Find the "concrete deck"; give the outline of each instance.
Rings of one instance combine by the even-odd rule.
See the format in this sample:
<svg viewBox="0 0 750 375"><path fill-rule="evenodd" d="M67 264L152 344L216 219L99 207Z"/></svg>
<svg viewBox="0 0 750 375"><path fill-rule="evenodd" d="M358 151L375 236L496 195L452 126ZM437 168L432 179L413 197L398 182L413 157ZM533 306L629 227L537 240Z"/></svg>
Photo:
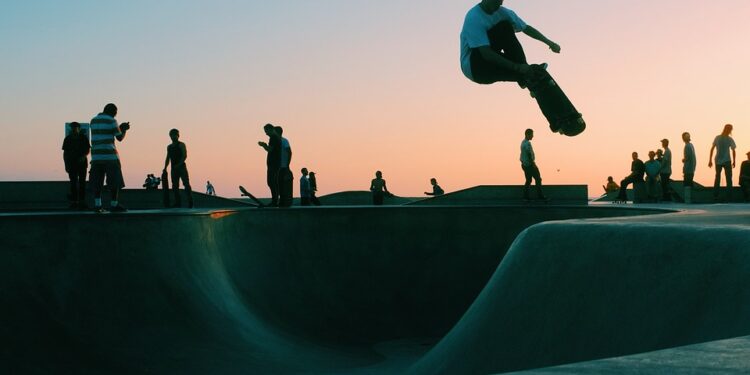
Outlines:
<svg viewBox="0 0 750 375"><path fill-rule="evenodd" d="M0 306L0 337L0 373L192 373L487 374L609 358L750 334L750 240L750 205L620 205L604 204L591 206L319 207L280 209L182 210L133 211L121 214L66 213L0 213Z"/></svg>

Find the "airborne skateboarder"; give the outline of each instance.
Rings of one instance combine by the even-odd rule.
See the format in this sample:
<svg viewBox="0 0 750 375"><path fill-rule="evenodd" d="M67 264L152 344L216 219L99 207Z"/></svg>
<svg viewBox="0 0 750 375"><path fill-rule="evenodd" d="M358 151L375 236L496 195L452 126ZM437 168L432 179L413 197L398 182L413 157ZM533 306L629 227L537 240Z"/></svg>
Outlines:
<svg viewBox="0 0 750 375"><path fill-rule="evenodd" d="M583 131L585 124L580 115L546 71L546 64L528 64L522 47L515 34L521 32L545 44L555 53L559 53L561 49L559 45L546 37L535 28L527 24L511 10L502 6L505 0L484 0L470 9L465 18L460 37L461 43L461 68L464 75L474 82L481 84L491 84L497 82L516 82L523 88L529 88L549 122L552 130L570 136L576 135Z"/></svg>

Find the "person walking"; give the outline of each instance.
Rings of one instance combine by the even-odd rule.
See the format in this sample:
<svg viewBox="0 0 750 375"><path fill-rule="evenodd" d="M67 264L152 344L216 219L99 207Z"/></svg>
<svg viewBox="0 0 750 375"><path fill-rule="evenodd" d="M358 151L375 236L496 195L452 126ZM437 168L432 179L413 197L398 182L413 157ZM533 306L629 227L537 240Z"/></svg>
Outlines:
<svg viewBox="0 0 750 375"><path fill-rule="evenodd" d="M521 166L525 176L523 195L523 200L530 200L530 196L529 191L532 178L534 179L536 188L537 198L541 200L547 200L546 196L542 193L542 182L539 170L535 162L535 154L531 142L534 136L534 131L531 129L526 129L524 139L521 143L520 150L521 150L520 157Z"/></svg>

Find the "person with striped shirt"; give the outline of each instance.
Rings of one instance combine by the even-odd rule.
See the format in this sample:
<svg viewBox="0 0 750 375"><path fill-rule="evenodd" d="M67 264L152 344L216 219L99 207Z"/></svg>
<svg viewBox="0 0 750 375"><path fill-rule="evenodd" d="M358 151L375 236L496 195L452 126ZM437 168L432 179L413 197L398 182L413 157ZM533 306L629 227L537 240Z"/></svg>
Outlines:
<svg viewBox="0 0 750 375"><path fill-rule="evenodd" d="M95 116L91 121L91 164L90 181L94 198L94 211L103 213L101 194L104 183L105 176L111 195L110 212L123 212L127 210L119 203L118 199L120 190L125 186L118 152L115 146L115 139L122 141L130 128L130 124L126 122L119 125L115 119L117 108L115 104L109 103L104 107L103 112Z"/></svg>

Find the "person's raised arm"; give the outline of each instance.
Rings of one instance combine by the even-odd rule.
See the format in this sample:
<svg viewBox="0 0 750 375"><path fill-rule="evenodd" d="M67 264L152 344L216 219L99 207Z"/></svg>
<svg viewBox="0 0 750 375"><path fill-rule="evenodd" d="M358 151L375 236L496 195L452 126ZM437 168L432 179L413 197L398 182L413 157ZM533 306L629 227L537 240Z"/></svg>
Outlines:
<svg viewBox="0 0 750 375"><path fill-rule="evenodd" d="M539 31L533 27L528 24L524 30L523 29L524 34L545 44L555 53L560 53L561 47L556 43L545 36Z"/></svg>
<svg viewBox="0 0 750 375"><path fill-rule="evenodd" d="M121 134L117 135L116 138L118 141L122 142L124 139L128 130L130 129L130 125L129 122L124 122L126 123L122 123L119 127Z"/></svg>
<svg viewBox="0 0 750 375"><path fill-rule="evenodd" d="M262 147L265 151L270 152L270 146L265 142L259 141L258 144L261 148Z"/></svg>

